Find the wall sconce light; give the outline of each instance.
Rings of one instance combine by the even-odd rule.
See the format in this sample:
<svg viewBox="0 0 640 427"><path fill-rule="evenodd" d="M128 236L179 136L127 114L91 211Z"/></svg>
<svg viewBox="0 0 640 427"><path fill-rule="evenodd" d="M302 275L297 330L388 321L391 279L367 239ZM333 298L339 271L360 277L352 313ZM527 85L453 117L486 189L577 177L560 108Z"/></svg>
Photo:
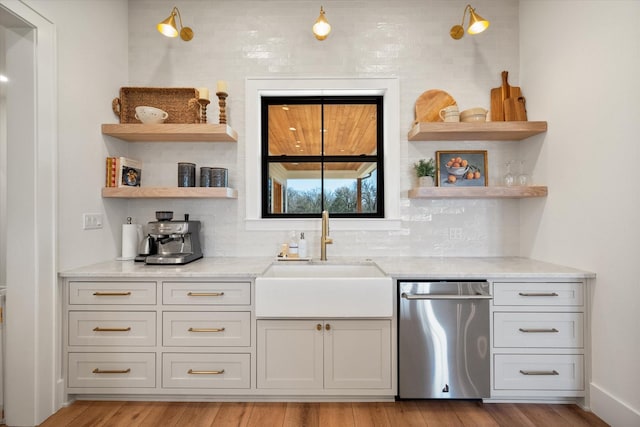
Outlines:
<svg viewBox="0 0 640 427"><path fill-rule="evenodd" d="M331 26L328 22L325 15L322 5L320 9L320 14L318 18L314 24L312 30L315 36L318 40L322 40L326 39L329 34L331 30Z"/></svg>
<svg viewBox="0 0 640 427"><path fill-rule="evenodd" d="M462 23L461 25L455 25L451 28L450 32L451 38L458 40L462 38L464 34L464 28L463 28L465 16L468 9L470 16L469 20L469 24L467 32L471 35L479 34L488 28L490 24L487 20L478 15L472 7L468 4L463 12Z"/></svg>
<svg viewBox="0 0 640 427"><path fill-rule="evenodd" d="M193 38L194 34L193 30L188 27L183 27L180 13L177 7L173 7L170 16L158 24L157 28L160 33L168 37L176 37L180 34L180 38L185 41L189 41ZM178 16L181 30L178 32L176 25L175 19L176 15Z"/></svg>

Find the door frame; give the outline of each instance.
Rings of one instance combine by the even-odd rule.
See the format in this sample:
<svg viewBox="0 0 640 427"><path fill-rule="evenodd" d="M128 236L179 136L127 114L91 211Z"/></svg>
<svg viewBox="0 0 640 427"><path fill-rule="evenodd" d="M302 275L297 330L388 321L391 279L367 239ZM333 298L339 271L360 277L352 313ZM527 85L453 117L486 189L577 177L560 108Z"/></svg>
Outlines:
<svg viewBox="0 0 640 427"><path fill-rule="evenodd" d="M12 108L12 100L7 96L7 116L13 115L7 127L7 217L6 221L7 237L7 307L5 321L6 344L5 409L5 421L7 425L38 425L59 408L61 395L55 391L61 389L59 310L60 302L57 278L57 246L56 242L57 206L57 121L55 25L19 0L0 0L0 13L9 13L26 24L16 32L18 56L26 62L32 61L28 83L24 76L21 83L29 86L28 96L20 98L19 107L24 108L16 115L16 107Z"/></svg>

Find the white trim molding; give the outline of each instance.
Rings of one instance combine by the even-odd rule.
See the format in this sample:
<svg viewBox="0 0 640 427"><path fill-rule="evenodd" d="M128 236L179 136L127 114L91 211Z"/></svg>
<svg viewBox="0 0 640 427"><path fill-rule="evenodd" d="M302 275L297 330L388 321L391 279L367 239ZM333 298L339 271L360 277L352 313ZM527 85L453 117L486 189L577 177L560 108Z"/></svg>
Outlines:
<svg viewBox="0 0 640 427"><path fill-rule="evenodd" d="M384 191L385 215L384 219L332 219L332 228L336 230L394 230L400 228L400 176L393 171L399 171L400 145L399 108L399 82L397 78L247 78L245 85L246 142L245 159L246 181L246 229L251 230L290 230L295 223L295 229L306 230L313 230L317 228L318 220L261 219L261 143L260 139L261 119L261 96L301 96L342 95L347 96L382 95L384 108L383 130L384 134Z"/></svg>

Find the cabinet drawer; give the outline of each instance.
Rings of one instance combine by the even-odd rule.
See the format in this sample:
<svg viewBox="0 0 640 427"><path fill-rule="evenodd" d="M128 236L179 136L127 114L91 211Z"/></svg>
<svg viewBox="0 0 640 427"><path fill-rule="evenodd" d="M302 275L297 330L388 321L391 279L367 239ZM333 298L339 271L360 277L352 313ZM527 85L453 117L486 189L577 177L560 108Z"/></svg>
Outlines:
<svg viewBox="0 0 640 427"><path fill-rule="evenodd" d="M584 303L584 287L581 282L565 283L551 283L545 282L541 283L525 282L502 282L498 283L494 283L494 292L493 305L498 306L512 305L515 306L582 306Z"/></svg>
<svg viewBox="0 0 640 427"><path fill-rule="evenodd" d="M584 390L584 368L582 355L521 355L499 354L494 356L494 388L498 390Z"/></svg>
<svg viewBox="0 0 640 427"><path fill-rule="evenodd" d="M528 347L551 348L583 348L583 313L528 313L495 312L493 325L494 331L494 347Z"/></svg>
<svg viewBox="0 0 640 427"><path fill-rule="evenodd" d="M163 345L168 346L250 346L250 312L163 312Z"/></svg>
<svg viewBox="0 0 640 427"><path fill-rule="evenodd" d="M171 305L175 304L194 305L248 305L251 303L250 292L250 282L163 282L163 304Z"/></svg>
<svg viewBox="0 0 640 427"><path fill-rule="evenodd" d="M248 389L250 385L250 354L191 354L165 353L161 356L163 361L162 374L162 385L166 388L240 388Z"/></svg>
<svg viewBox="0 0 640 427"><path fill-rule="evenodd" d="M69 325L69 345L76 346L153 346L156 342L156 312L98 312L70 311L68 315Z"/></svg>
<svg viewBox="0 0 640 427"><path fill-rule="evenodd" d="M112 304L121 305L125 304L130 305L138 304L139 305L156 304L156 282L97 282L75 281L69 283L69 305L90 304L105 305Z"/></svg>
<svg viewBox="0 0 640 427"><path fill-rule="evenodd" d="M68 353L68 387L101 388L118 388L122 387L135 388L142 388L155 387L155 353Z"/></svg>

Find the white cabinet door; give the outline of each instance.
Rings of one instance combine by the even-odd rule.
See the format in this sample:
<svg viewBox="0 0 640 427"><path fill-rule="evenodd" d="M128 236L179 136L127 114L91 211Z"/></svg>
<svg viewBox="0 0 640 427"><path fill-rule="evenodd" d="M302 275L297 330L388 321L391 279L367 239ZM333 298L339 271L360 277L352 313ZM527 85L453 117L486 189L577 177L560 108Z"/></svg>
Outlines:
<svg viewBox="0 0 640 427"><path fill-rule="evenodd" d="M305 320L258 320L257 325L257 388L298 389L323 389L323 321Z"/></svg>
<svg viewBox="0 0 640 427"><path fill-rule="evenodd" d="M387 320L326 320L324 330L325 378L325 388L329 389L386 388L391 388L391 322Z"/></svg>

